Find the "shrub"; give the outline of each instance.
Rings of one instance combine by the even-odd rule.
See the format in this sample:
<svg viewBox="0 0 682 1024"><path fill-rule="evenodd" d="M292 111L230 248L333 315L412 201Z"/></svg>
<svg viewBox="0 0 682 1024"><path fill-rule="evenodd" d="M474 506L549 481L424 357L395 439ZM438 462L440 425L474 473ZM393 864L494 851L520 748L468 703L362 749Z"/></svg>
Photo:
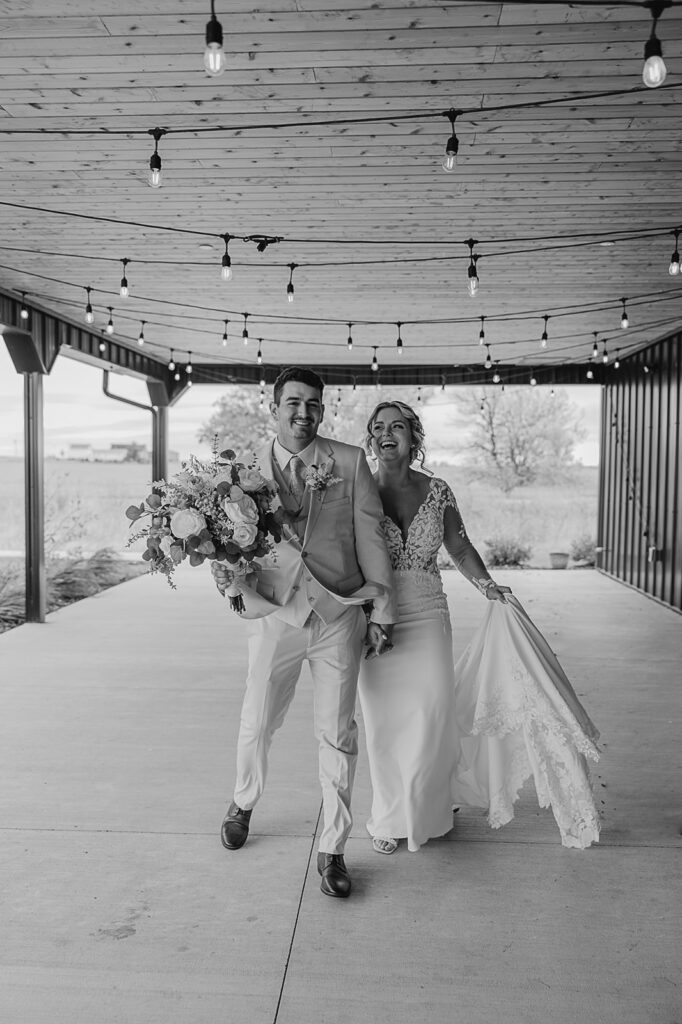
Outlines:
<svg viewBox="0 0 682 1024"><path fill-rule="evenodd" d="M596 563L596 539L588 533L583 533L571 542L570 551L571 556L574 561L583 563L593 567Z"/></svg>
<svg viewBox="0 0 682 1024"><path fill-rule="evenodd" d="M486 564L492 566L519 566L528 562L532 554L532 548L512 537L502 536L497 536L484 541L487 549L485 560Z"/></svg>

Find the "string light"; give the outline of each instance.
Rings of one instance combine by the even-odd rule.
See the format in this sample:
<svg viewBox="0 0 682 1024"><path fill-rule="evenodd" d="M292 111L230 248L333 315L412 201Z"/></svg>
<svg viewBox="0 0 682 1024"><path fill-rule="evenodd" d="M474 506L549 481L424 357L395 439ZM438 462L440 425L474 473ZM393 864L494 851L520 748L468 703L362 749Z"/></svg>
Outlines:
<svg viewBox="0 0 682 1024"><path fill-rule="evenodd" d="M100 341L98 347L100 354L104 354L107 348L106 343L103 339L100 339Z"/></svg>
<svg viewBox="0 0 682 1024"><path fill-rule="evenodd" d="M594 339L592 353L592 358L598 358L598 342L597 344L598 332L593 332Z"/></svg>
<svg viewBox="0 0 682 1024"><path fill-rule="evenodd" d="M546 350L548 343L548 334L547 327L548 323L549 315L543 315L544 323L544 329L541 338L541 348Z"/></svg>
<svg viewBox="0 0 682 1024"><path fill-rule="evenodd" d="M293 263L288 264L290 271L290 276L286 291L287 295L287 299L289 303L293 303L294 298L293 271L297 268L297 264Z"/></svg>
<svg viewBox="0 0 682 1024"><path fill-rule="evenodd" d="M149 167L148 184L153 188L159 188L162 184L162 165L160 156L158 152L158 146L160 138L166 134L166 130L157 127L147 132L154 138L155 146L154 151L149 162Z"/></svg>
<svg viewBox="0 0 682 1024"><path fill-rule="evenodd" d="M224 331L222 337L222 343L223 347L226 347L228 343L228 328L229 320L225 318L224 323Z"/></svg>
<svg viewBox="0 0 682 1024"><path fill-rule="evenodd" d="M662 46L656 35L656 24L664 9L671 5L671 0L650 0L645 4L649 9L652 16L652 23L651 34L645 45L644 54L644 64L642 74L642 78L645 85L650 88L656 88L662 85L666 79L667 71L662 55Z"/></svg>
<svg viewBox="0 0 682 1024"><path fill-rule="evenodd" d="M606 365L608 362L608 354L606 346L606 342L604 340L604 345L602 353L602 363Z"/></svg>
<svg viewBox="0 0 682 1024"><path fill-rule="evenodd" d="M586 372L586 377L589 381L594 379L594 372L591 365L591 357L588 361L588 368Z"/></svg>
<svg viewBox="0 0 682 1024"><path fill-rule="evenodd" d="M489 344L486 344L486 357L484 365L486 369L490 369L492 367L492 363Z"/></svg>
<svg viewBox="0 0 682 1024"><path fill-rule="evenodd" d="M353 346L352 331L352 322L348 322L348 330L347 347L348 351L351 351Z"/></svg>
<svg viewBox="0 0 682 1024"><path fill-rule="evenodd" d="M621 301L623 306L621 321L621 328L626 329L629 327L629 321L626 306L627 299L622 297Z"/></svg>
<svg viewBox="0 0 682 1024"><path fill-rule="evenodd" d="M87 301L86 303L84 316L86 323L91 324L94 322L94 315L92 306L90 300L90 296L92 289L91 287L86 287Z"/></svg>
<svg viewBox="0 0 682 1024"><path fill-rule="evenodd" d="M167 368L169 372L173 372L176 367L175 361L174 363L173 348L170 351L170 357ZM177 376L176 379L180 379Z"/></svg>
<svg viewBox="0 0 682 1024"><path fill-rule="evenodd" d="M225 252L222 258L221 275L222 280L229 281L232 279L232 273L231 260L228 249L229 243L232 236L227 233L220 236L224 241L225 245Z"/></svg>
<svg viewBox="0 0 682 1024"><path fill-rule="evenodd" d="M534 387L535 386L537 385L537 380L536 378L533 370L531 370L531 373L529 381L530 385Z"/></svg>
<svg viewBox="0 0 682 1024"><path fill-rule="evenodd" d="M377 346L373 346L373 357L371 365L371 369L373 372L377 372L379 368L377 357Z"/></svg>
<svg viewBox="0 0 682 1024"><path fill-rule="evenodd" d="M174 379L177 383L178 382L181 380L181 375L179 371L176 371L175 375L174 373Z"/></svg>
<svg viewBox="0 0 682 1024"><path fill-rule="evenodd" d="M643 367L643 372L648 375L650 372L650 367L646 364L644 364Z"/></svg>
<svg viewBox="0 0 682 1024"><path fill-rule="evenodd" d="M262 339L259 339L259 344L256 361L258 365L262 364L263 359L262 354Z"/></svg>
<svg viewBox="0 0 682 1024"><path fill-rule="evenodd" d="M109 314L109 319L105 327L106 333L110 335L114 333L113 312L113 307L107 307Z"/></svg>
<svg viewBox="0 0 682 1024"><path fill-rule="evenodd" d="M498 367L499 362L497 359L495 362L495 371L492 379L494 384L499 384L501 381L501 379Z"/></svg>
<svg viewBox="0 0 682 1024"><path fill-rule="evenodd" d="M459 147L459 141L455 133L455 121L459 112L451 108L445 115L450 120L452 133L446 144L445 155L442 164L443 171L452 172L456 169L457 155Z"/></svg>
<svg viewBox="0 0 682 1024"><path fill-rule="evenodd" d="M613 365L615 369L619 369L620 366L619 351L620 350L616 349L615 357Z"/></svg>
<svg viewBox="0 0 682 1024"><path fill-rule="evenodd" d="M485 341L485 335L484 326L485 316L480 316L481 328L479 334L479 345L483 345Z"/></svg>
<svg viewBox="0 0 682 1024"><path fill-rule="evenodd" d="M120 284L120 296L124 298L129 297L129 288L126 273L126 268L130 261L129 259L125 258L120 260L122 264L123 272Z"/></svg>
<svg viewBox="0 0 682 1024"><path fill-rule="evenodd" d="M207 24L205 33L206 47L204 55L204 67L208 75L215 77L223 74L226 66L225 55L223 49L223 33L221 23L216 19L214 0L211 0L211 17Z"/></svg>
<svg viewBox="0 0 682 1024"><path fill-rule="evenodd" d="M262 371L259 383L262 390L266 385L266 381Z"/></svg>
<svg viewBox="0 0 682 1024"><path fill-rule="evenodd" d="M147 321L142 320L141 323L140 330L138 338L138 345L142 346L145 342L144 331L144 327Z"/></svg>
<svg viewBox="0 0 682 1024"><path fill-rule="evenodd" d="M191 375L193 371L193 367L191 361L191 350L188 354L188 361L185 367L185 375Z"/></svg>
<svg viewBox="0 0 682 1024"><path fill-rule="evenodd" d="M249 337L247 326L247 319L250 314L244 313L243 315L244 319L244 324L242 334L243 344L247 346Z"/></svg>
<svg viewBox="0 0 682 1024"><path fill-rule="evenodd" d="M673 252L668 270L670 276L677 276L680 272L680 255L678 249L678 242L680 231L678 228L673 231L675 238L675 248Z"/></svg>
<svg viewBox="0 0 682 1024"><path fill-rule="evenodd" d="M477 273L477 262L479 257L473 253L473 248L478 242L471 238L466 243L469 247L470 262L467 274L467 286L469 297L474 297L478 294L479 288L479 279Z"/></svg>
<svg viewBox="0 0 682 1024"><path fill-rule="evenodd" d="M23 320L28 320L29 316L29 312L27 308L25 302L25 292L21 292L22 299L22 303L20 311L20 318Z"/></svg>
<svg viewBox="0 0 682 1024"><path fill-rule="evenodd" d="M397 353L400 357L403 353L403 342L401 336L401 330L402 322L397 322L396 326L398 330L398 334L396 342Z"/></svg>

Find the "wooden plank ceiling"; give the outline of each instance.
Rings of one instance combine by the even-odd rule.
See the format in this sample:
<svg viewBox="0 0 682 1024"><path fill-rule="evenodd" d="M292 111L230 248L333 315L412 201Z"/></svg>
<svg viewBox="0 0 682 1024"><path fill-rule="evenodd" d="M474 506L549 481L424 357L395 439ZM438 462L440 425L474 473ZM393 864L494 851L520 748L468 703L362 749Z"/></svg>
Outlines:
<svg viewBox="0 0 682 1024"><path fill-rule="evenodd" d="M255 364L259 338L265 364L369 365L375 346L380 366L482 366L481 316L492 359L519 367L585 363L596 340L612 354L638 348L682 324L682 278L668 275L675 226L682 226L682 140L681 132L682 4L666 9L657 25L669 74L665 89L641 89L642 54L652 21L645 6L352 0L263 0L256 11L247 0L217 0L216 12L224 29L227 71L213 79L202 68L209 0L49 0L0 0L0 202L2 216L0 285L47 309L80 320L90 286L97 328L103 328L112 306L117 339L135 349L142 320L147 354L224 365ZM147 131L156 127L184 130L160 139L164 186L151 190L146 181L153 143ZM456 173L445 174L440 166L450 128L448 108L465 109L455 124L461 147ZM474 299L467 295L468 238L478 239L480 291ZM219 277L225 232L231 234L232 282ZM128 259L129 299L118 296L122 258ZM261 253L242 236L282 237ZM295 302L286 299L290 263L294 263ZM242 344L243 313L248 312L249 344ZM396 354L397 323L402 323L403 355ZM581 100L576 97L623 90L626 94ZM631 327L620 327L623 296ZM539 346L546 314L549 344ZM348 323L352 323L353 350L347 350ZM310 122L346 119L349 123L317 125Z"/></svg>

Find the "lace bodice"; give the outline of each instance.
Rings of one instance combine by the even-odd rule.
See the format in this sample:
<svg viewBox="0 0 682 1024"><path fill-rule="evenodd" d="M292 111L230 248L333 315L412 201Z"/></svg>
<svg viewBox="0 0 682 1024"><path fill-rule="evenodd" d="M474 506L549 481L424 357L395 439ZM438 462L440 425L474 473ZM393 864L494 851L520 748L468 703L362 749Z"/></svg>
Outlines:
<svg viewBox="0 0 682 1024"><path fill-rule="evenodd" d="M427 495L417 511L409 527L404 541L400 527L387 515L382 516L382 526L386 539L392 566L395 571L406 570L420 570L439 577L437 565L437 554L443 542L444 532L444 514L446 507L451 506L459 514L455 498L448 484L443 479L431 478ZM460 517L459 535L465 543L470 544Z"/></svg>

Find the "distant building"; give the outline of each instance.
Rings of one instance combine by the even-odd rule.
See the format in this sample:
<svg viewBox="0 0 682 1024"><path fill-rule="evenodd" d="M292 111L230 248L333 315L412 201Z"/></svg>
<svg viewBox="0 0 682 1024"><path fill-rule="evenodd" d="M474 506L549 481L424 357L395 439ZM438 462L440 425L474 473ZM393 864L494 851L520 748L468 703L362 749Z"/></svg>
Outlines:
<svg viewBox="0 0 682 1024"><path fill-rule="evenodd" d="M134 461L146 463L151 461L151 454L146 445L134 443L113 443L107 448L96 447L90 443L70 443L61 454L61 458L69 460L93 462L124 463L134 452Z"/></svg>

